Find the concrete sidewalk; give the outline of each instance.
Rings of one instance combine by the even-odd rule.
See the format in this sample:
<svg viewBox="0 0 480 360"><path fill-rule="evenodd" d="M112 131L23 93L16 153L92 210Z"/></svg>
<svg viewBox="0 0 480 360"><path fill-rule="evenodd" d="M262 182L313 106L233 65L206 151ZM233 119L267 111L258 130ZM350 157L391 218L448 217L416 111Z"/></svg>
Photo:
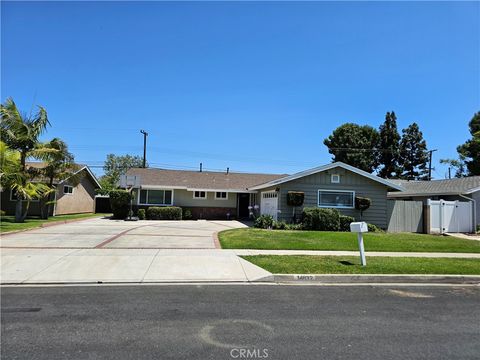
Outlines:
<svg viewBox="0 0 480 360"><path fill-rule="evenodd" d="M248 282L260 280L272 274L240 258L233 251L213 250L144 249L51 249L2 249L1 264L1 284L57 283L138 283L161 282Z"/></svg>
<svg viewBox="0 0 480 360"><path fill-rule="evenodd" d="M308 250L267 250L245 249L236 249L232 251L239 256L266 255L303 255L326 256L359 256L359 251L330 251ZM444 253L438 252L434 253L428 252L366 252L366 256L389 257L413 257L436 258L476 258L480 259L480 253Z"/></svg>

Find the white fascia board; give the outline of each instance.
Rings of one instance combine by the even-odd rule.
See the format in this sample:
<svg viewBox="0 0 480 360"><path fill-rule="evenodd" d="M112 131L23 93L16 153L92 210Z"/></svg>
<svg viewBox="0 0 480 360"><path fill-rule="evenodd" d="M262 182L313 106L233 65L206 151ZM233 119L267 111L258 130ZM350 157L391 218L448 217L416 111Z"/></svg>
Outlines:
<svg viewBox="0 0 480 360"><path fill-rule="evenodd" d="M374 181L378 182L391 188L397 190L402 191L406 191L403 187L392 182L379 177L342 162L337 162L329 164L307 170L262 184L249 188L249 190L257 190L277 185L294 180L317 173L329 170L336 167L340 167L347 170L368 178Z"/></svg>
<svg viewBox="0 0 480 360"><path fill-rule="evenodd" d="M400 192L390 193L390 191L387 195L388 198L396 197L419 197L440 196L456 196L461 195L457 192L448 192L428 193L406 193Z"/></svg>
<svg viewBox="0 0 480 360"><path fill-rule="evenodd" d="M256 193L257 191L246 190L238 189L214 189L196 188L188 188L185 190L190 191L195 191L214 192L218 192L237 193Z"/></svg>
<svg viewBox="0 0 480 360"><path fill-rule="evenodd" d="M477 188L470 189L463 193L466 194L470 194L474 193L478 191L480 191L480 187L475 187Z"/></svg>
<svg viewBox="0 0 480 360"><path fill-rule="evenodd" d="M140 189L145 190L173 190L171 189L177 190L181 189L186 190L187 188L183 186L171 186L161 185L163 186L157 185L142 185L141 184Z"/></svg>

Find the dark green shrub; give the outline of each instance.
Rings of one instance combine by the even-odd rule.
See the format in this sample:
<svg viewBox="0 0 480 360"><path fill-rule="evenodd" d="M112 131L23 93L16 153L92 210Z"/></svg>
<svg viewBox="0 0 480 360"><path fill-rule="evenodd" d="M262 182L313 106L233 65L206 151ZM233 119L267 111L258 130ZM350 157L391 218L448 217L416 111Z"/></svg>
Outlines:
<svg viewBox="0 0 480 360"><path fill-rule="evenodd" d="M274 221L272 227L272 229L279 230L285 230L287 225L284 221Z"/></svg>
<svg viewBox="0 0 480 360"><path fill-rule="evenodd" d="M302 219L303 228L307 230L334 231L338 231L340 228L340 213L336 209L320 208L303 208Z"/></svg>
<svg viewBox="0 0 480 360"><path fill-rule="evenodd" d="M371 201L369 198L363 197L355 197L355 208L360 211L360 217L362 220L363 214L363 212L367 210L370 206L371 205Z"/></svg>
<svg viewBox="0 0 480 360"><path fill-rule="evenodd" d="M383 232L383 230L377 226L373 224L368 223L367 225L369 233L370 232Z"/></svg>
<svg viewBox="0 0 480 360"><path fill-rule="evenodd" d="M286 225L285 229L288 230L303 230L303 225L301 224L286 224Z"/></svg>
<svg viewBox="0 0 480 360"><path fill-rule="evenodd" d="M303 205L304 201L304 192L299 192L289 191L287 194L287 204L290 206L299 206Z"/></svg>
<svg viewBox="0 0 480 360"><path fill-rule="evenodd" d="M350 232L350 224L351 222L355 222L355 218L350 216L340 215L340 231L349 232Z"/></svg>
<svg viewBox="0 0 480 360"><path fill-rule="evenodd" d="M109 195L110 197L110 203L114 219L123 219L127 217L130 209L131 193L125 190L112 190Z"/></svg>
<svg viewBox="0 0 480 360"><path fill-rule="evenodd" d="M139 209L137 213L137 215L139 219L140 220L144 220L146 217L146 213L145 209Z"/></svg>
<svg viewBox="0 0 480 360"><path fill-rule="evenodd" d="M271 215L260 215L260 216L256 218L254 223L254 227L264 229L272 228L273 226L274 219L273 218Z"/></svg>
<svg viewBox="0 0 480 360"><path fill-rule="evenodd" d="M165 207L149 207L146 212L146 216L148 220L182 220L182 210L180 207L170 206Z"/></svg>
<svg viewBox="0 0 480 360"><path fill-rule="evenodd" d="M191 210L187 208L184 208L183 211L183 219L185 220L189 220L193 218Z"/></svg>

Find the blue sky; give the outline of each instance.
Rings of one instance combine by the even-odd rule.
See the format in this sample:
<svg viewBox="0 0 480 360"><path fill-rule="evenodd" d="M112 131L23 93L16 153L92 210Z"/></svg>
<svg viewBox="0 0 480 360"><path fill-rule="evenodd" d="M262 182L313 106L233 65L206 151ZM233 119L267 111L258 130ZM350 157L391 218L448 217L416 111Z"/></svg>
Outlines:
<svg viewBox="0 0 480 360"><path fill-rule="evenodd" d="M290 173L330 162L331 157L322 141L337 127L346 121L378 127L387 111L395 110L400 130L415 121L419 124L430 148L439 150L435 154L436 178L444 178L446 169L437 163L439 158L456 157L455 148L469 137L467 123L480 106L480 2L330 2L279 3L239 2L140 2L1 2L1 49L1 99L12 96L22 109L29 111L33 103L47 107L52 126L43 138L60 137L67 141L77 160L100 166L108 153L141 155L143 143L140 128L149 131L147 159L153 166L195 168L201 161L207 169L230 169L242 171Z"/></svg>

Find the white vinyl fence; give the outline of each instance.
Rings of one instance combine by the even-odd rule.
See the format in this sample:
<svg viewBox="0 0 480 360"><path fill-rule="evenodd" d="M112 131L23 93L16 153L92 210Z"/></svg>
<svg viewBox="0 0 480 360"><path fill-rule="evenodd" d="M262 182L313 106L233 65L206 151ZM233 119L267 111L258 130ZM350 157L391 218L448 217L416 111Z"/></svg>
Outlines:
<svg viewBox="0 0 480 360"><path fill-rule="evenodd" d="M429 212L429 233L434 233L441 234L450 232L451 233L472 232L474 227L472 202L451 201L437 200L428 200Z"/></svg>

